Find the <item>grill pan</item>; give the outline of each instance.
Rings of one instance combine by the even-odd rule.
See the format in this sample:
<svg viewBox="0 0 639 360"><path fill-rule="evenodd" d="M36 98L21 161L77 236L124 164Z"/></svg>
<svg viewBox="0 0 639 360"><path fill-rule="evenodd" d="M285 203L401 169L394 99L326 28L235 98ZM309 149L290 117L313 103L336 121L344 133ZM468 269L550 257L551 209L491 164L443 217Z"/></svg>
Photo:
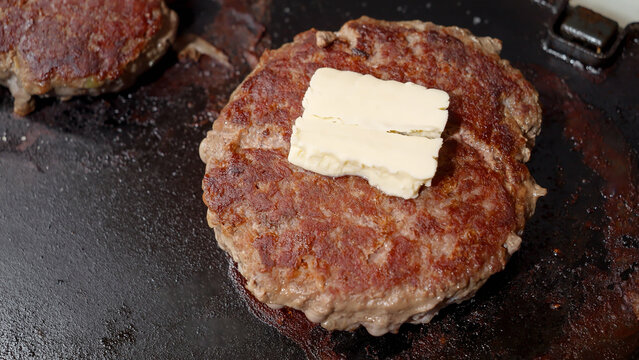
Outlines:
<svg viewBox="0 0 639 360"><path fill-rule="evenodd" d="M614 57L605 69L592 69L543 50L563 2L503 1L311 1L188 0L168 2L180 14L180 34L198 34L229 55L232 68L205 56L196 61L170 54L126 92L94 98L83 97L64 102L51 99L38 100L37 111L23 119L12 116L12 98L5 88L0 93L0 359L270 358L275 359L322 358L587 358L626 359L639 357L639 161L639 44L636 31L626 30ZM307 321L301 313L290 310L269 310L247 294L233 265L215 243L212 230L206 225L200 185L204 167L197 154L198 145L232 92L266 48L277 47L310 27L336 31L344 21L363 15L390 20L417 19L468 28L477 35L497 37L503 41L502 57L511 61L538 88L545 120L528 168L549 194L539 200L537 212L526 226L522 246L503 271L492 277L473 299L444 309L428 326L404 325L399 333L376 338L363 331L330 333Z"/></svg>

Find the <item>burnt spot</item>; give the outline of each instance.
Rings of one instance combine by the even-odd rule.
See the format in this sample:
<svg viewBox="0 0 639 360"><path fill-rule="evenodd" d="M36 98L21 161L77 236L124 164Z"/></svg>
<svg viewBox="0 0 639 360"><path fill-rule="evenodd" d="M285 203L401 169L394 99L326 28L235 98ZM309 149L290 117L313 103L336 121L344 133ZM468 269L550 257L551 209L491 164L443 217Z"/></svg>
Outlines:
<svg viewBox="0 0 639 360"><path fill-rule="evenodd" d="M639 248L639 239L636 238L632 236L626 234L621 237L621 242L624 247L633 248Z"/></svg>
<svg viewBox="0 0 639 360"><path fill-rule="evenodd" d="M369 56L369 54L364 51L357 48L354 48L350 51L352 51L353 55L365 58L368 58Z"/></svg>

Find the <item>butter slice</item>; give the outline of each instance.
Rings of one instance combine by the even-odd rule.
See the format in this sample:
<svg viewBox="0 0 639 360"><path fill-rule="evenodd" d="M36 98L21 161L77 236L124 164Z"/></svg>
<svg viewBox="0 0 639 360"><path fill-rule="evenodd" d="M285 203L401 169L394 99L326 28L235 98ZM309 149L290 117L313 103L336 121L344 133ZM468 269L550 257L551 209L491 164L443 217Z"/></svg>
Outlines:
<svg viewBox="0 0 639 360"><path fill-rule="evenodd" d="M369 75L365 75L349 71L342 71L330 68L320 68L314 74L303 100L304 111L303 116L312 115L323 118L339 119L341 123L357 125L373 129L434 138L440 137L448 118L449 95L445 92L437 89L429 89L411 82L403 83L391 80L381 80Z"/></svg>
<svg viewBox="0 0 639 360"><path fill-rule="evenodd" d="M295 122L292 133L288 160L293 164L314 172L328 176L356 175L367 179L369 183L387 194L407 199L417 197L422 184L430 185L436 171L438 153L443 141L440 137L447 122L449 98L446 92L410 83L381 80L372 76L320 67L314 74L303 100L304 112Z"/></svg>
<svg viewBox="0 0 639 360"><path fill-rule="evenodd" d="M324 119L314 116L304 116L296 120L291 139L291 146L288 159L293 164L326 176L356 175L366 178L370 184L390 195L405 198L415 198L422 183L429 185L436 171L438 152L442 144L442 138L430 139L422 137L400 135Z"/></svg>

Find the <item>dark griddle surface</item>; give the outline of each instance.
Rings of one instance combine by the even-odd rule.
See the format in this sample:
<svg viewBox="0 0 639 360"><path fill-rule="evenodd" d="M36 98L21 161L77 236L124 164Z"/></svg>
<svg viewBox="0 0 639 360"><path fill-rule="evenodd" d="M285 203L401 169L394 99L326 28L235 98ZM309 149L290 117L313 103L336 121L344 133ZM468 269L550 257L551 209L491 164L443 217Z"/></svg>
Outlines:
<svg viewBox="0 0 639 360"><path fill-rule="evenodd" d="M602 358L627 358L639 355L639 322L632 311L630 293L638 288L639 244L636 152L639 148L639 60L639 43L627 40L621 60L601 74L591 74L546 54L540 45L552 12L531 1L437 1L269 2L189 0L170 3L181 17L181 33L199 33L229 55L233 70L206 58L179 61L173 52L132 89L122 94L68 101L40 100L36 112L23 119L11 115L12 100L7 90L0 90L0 255L0 358L253 358L296 359L304 356L370 358L401 357L487 358L492 356L532 358L539 355ZM361 331L328 333L310 325L294 311L267 311L238 290L226 256L217 246L206 222L200 186L205 167L198 158L197 147L235 86L248 72L263 48L279 46L310 26L334 31L346 20L364 15L391 20L418 19L468 28L476 34L497 37L504 41L503 57L516 64L540 91L545 121L529 167L540 184L550 190L526 228L523 245L504 271L491 279L473 300L446 309L427 326L404 326L399 334L373 338ZM634 300L639 314L639 297Z"/></svg>

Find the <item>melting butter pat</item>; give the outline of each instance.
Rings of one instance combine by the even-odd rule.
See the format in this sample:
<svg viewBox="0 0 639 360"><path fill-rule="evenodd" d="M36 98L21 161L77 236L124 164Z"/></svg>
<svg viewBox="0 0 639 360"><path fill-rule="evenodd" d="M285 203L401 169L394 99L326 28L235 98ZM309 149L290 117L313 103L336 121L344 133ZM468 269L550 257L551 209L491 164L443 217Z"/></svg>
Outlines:
<svg viewBox="0 0 639 360"><path fill-rule="evenodd" d="M330 68L320 68L314 74L303 100L304 111L303 116L312 115L323 118L338 119L340 122L383 131L390 131L410 135L425 136L431 138L438 138L444 129L448 116L449 95L445 92L437 89L430 89L410 82L406 83L390 80L381 80L371 76L349 71L342 71Z"/></svg>
<svg viewBox="0 0 639 360"><path fill-rule="evenodd" d="M426 88L415 84L381 80L372 76L326 68L316 70L303 100L304 112L294 123L288 160L293 164L314 172L328 176L354 175L366 178L370 184L390 195L407 199L416 198L422 185L429 185L436 171L438 153L442 143L441 135L447 120L448 94L440 90Z"/></svg>
<svg viewBox="0 0 639 360"><path fill-rule="evenodd" d="M358 175L366 178L370 184L390 195L406 198L415 197L421 185L425 183L429 185L437 166L436 158L443 139L430 139L423 137L407 136L375 130L349 124L343 124L313 116L298 117L293 130L289 160L293 164L326 176Z"/></svg>

